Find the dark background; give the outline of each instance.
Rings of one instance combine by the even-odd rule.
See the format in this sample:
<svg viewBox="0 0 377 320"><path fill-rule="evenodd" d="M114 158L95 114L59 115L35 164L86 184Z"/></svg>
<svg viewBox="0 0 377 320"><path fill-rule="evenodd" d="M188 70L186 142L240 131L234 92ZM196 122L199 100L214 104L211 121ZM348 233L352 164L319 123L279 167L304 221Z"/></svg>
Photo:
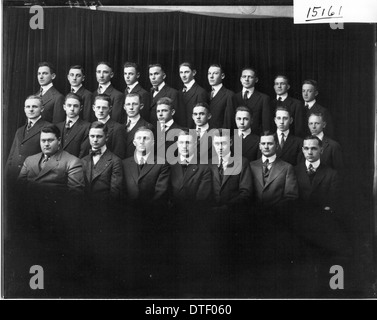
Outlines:
<svg viewBox="0 0 377 320"><path fill-rule="evenodd" d="M36 92L39 87L36 75L38 62L50 60L57 68L57 77L53 85L65 95L70 87L66 77L70 64L82 64L86 71L85 87L92 91L96 89L95 66L98 61L107 60L113 64L115 74L112 83L119 91L125 88L122 65L126 61L137 61L141 66L141 84L148 90L150 86L147 67L151 63L163 63L167 74L166 83L178 89L182 87L178 71L180 63L187 60L193 62L198 71L197 81L208 90L207 70L210 63L219 62L224 66L226 75L225 86L234 91L241 91L240 70L245 65L255 65L259 71L258 90L274 97L273 82L275 73L287 73L291 80L291 95L301 100L301 82L306 79L317 79L320 87L319 103L331 110L336 126L336 138L342 146L346 165L344 203L348 210L344 213L354 245L355 261L361 263L357 272L366 282L370 281L373 255L372 239L373 235L374 109L374 57L375 25L345 24L344 30L332 30L328 24L314 25L294 25L292 19L281 18L265 19L237 19L210 17L180 13L120 13L64 8L44 9L44 30L32 30L29 26L31 15L28 8L4 8L3 87L3 122L4 160L6 160L16 129L25 123L23 105L26 97ZM280 5L284 1L275 1Z"/></svg>

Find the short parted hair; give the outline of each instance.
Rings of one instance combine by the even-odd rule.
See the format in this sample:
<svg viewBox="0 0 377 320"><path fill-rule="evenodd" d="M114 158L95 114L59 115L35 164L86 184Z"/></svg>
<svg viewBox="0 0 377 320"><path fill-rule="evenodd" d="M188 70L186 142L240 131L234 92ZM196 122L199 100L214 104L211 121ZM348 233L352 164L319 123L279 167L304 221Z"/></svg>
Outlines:
<svg viewBox="0 0 377 320"><path fill-rule="evenodd" d="M42 97L35 95L29 95L25 100L25 101L31 99L33 99L37 100L41 103L41 107L43 104Z"/></svg>
<svg viewBox="0 0 377 320"><path fill-rule="evenodd" d="M290 80L289 79L286 75L282 74L277 74L274 78L274 82L275 82L277 78L282 78L286 81L288 85L290 84Z"/></svg>
<svg viewBox="0 0 377 320"><path fill-rule="evenodd" d="M231 135L231 130L229 129L222 128L218 128L213 131L213 137L227 137L231 140L232 140Z"/></svg>
<svg viewBox="0 0 377 320"><path fill-rule="evenodd" d="M139 127L136 131L134 135L134 139L135 138L137 133L140 132L149 132L153 140L154 140L154 136L153 131L144 126L140 126L142 127Z"/></svg>
<svg viewBox="0 0 377 320"><path fill-rule="evenodd" d="M66 103L67 100L71 98L74 99L78 100L81 107L83 104L82 98L78 95L74 93L70 92L72 93L68 93L65 97L64 103Z"/></svg>
<svg viewBox="0 0 377 320"><path fill-rule="evenodd" d="M99 94L95 97L93 105L94 104L96 104L94 103L98 100L103 100L108 102L110 108L111 106L111 100L110 96L109 96L105 94Z"/></svg>
<svg viewBox="0 0 377 320"><path fill-rule="evenodd" d="M253 113L248 107L244 106L241 106L237 107L235 114L237 114L239 112L248 112L250 116L250 118L253 118Z"/></svg>
<svg viewBox="0 0 377 320"><path fill-rule="evenodd" d="M69 70L74 69L82 70L81 71L84 76L85 74L84 68L80 65L73 65L69 67L68 71L69 73Z"/></svg>
<svg viewBox="0 0 377 320"><path fill-rule="evenodd" d="M148 68L150 71L150 69L155 67L159 67L164 74L165 72L165 71L162 65L163 64L156 63L154 64L150 64Z"/></svg>
<svg viewBox="0 0 377 320"><path fill-rule="evenodd" d="M318 82L314 80L310 79L306 79L308 80L303 81L303 85L308 84L308 85L312 85L314 87L315 91L319 91Z"/></svg>
<svg viewBox="0 0 377 320"><path fill-rule="evenodd" d="M160 98L157 102L157 106L160 105L166 105L170 106L171 109L174 109L173 104L173 100L167 97L164 97Z"/></svg>
<svg viewBox="0 0 377 320"><path fill-rule="evenodd" d="M306 136L303 141L312 140L317 140L318 142L319 147L321 148L323 147L323 143L321 139L317 138L319 137L312 135L308 135L310 136Z"/></svg>
<svg viewBox="0 0 377 320"><path fill-rule="evenodd" d="M60 139L61 135L61 133L59 129L56 125L52 124L47 124L49 125L45 125L41 130L41 133L51 133L55 134L56 138L59 139Z"/></svg>
<svg viewBox="0 0 377 320"><path fill-rule="evenodd" d="M123 69L128 68L135 68L136 73L139 74L140 72L140 65L139 67L138 63L134 62L130 62L128 61L124 63L123 68Z"/></svg>
<svg viewBox="0 0 377 320"><path fill-rule="evenodd" d="M140 94L135 92L136 93L128 93L125 97L125 101L126 99L126 98L137 97L139 98L140 104L141 102L141 96Z"/></svg>
<svg viewBox="0 0 377 320"><path fill-rule="evenodd" d="M267 130L269 131L264 131L261 135L261 137L272 136L274 137L274 141L275 139L275 133L272 133L274 132Z"/></svg>
<svg viewBox="0 0 377 320"><path fill-rule="evenodd" d="M96 70L99 65L104 65L108 66L111 70L113 73L113 69L114 70L112 65L107 61L101 61L97 63L96 68Z"/></svg>
<svg viewBox="0 0 377 320"><path fill-rule="evenodd" d="M212 67L216 67L221 69L220 70L221 74L224 74L225 73L224 69L221 64L217 63L212 63L209 67L208 69Z"/></svg>
<svg viewBox="0 0 377 320"><path fill-rule="evenodd" d="M292 117L290 110L286 107L284 106L278 106L275 111L275 118L278 111L284 111L288 113L290 118Z"/></svg>
<svg viewBox="0 0 377 320"><path fill-rule="evenodd" d="M105 124L99 121L97 121L93 122L90 126L90 129L102 129L105 135L107 136L108 134L108 126Z"/></svg>
<svg viewBox="0 0 377 320"><path fill-rule="evenodd" d="M194 137L193 136L188 129L181 129L178 134L178 136L190 136Z"/></svg>
<svg viewBox="0 0 377 320"><path fill-rule="evenodd" d="M243 72L247 70L249 70L253 72L254 72L255 77L258 78L258 72L256 68L251 66L248 66L244 67L241 71L241 76Z"/></svg>
<svg viewBox="0 0 377 320"><path fill-rule="evenodd" d="M50 70L51 74L56 74L56 70L55 66L51 63L46 61L42 62L41 61L38 65L38 68L43 67L48 67Z"/></svg>
<svg viewBox="0 0 377 320"><path fill-rule="evenodd" d="M195 105L193 108L194 109L196 107L202 107L206 109L207 113L211 113L210 110L210 109L209 105L205 102L200 102L196 104Z"/></svg>
<svg viewBox="0 0 377 320"><path fill-rule="evenodd" d="M325 123L326 121L326 119L324 114L320 112L312 112L311 114L310 112L308 119L312 116L316 116L321 118Z"/></svg>
<svg viewBox="0 0 377 320"><path fill-rule="evenodd" d="M196 69L192 63L188 62L184 62L179 65L179 69L182 67L187 67L193 71L196 70Z"/></svg>

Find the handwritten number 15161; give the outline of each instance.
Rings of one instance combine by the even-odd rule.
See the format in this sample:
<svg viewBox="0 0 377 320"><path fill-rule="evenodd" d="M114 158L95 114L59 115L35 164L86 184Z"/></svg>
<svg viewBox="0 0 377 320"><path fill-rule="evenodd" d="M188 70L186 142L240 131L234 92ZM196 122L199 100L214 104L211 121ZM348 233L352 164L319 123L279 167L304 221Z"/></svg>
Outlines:
<svg viewBox="0 0 377 320"><path fill-rule="evenodd" d="M328 9L320 6L315 6L317 7L310 7L308 11L307 18L306 22L307 21L319 20L326 19L341 18L342 6L339 8L338 15L337 13L333 8L331 5Z"/></svg>

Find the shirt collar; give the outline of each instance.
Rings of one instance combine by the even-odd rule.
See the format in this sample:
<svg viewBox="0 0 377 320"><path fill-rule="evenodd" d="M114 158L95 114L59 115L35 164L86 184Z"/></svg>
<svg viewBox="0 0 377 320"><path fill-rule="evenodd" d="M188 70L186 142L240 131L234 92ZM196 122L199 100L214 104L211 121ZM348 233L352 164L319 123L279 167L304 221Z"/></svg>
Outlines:
<svg viewBox="0 0 377 320"><path fill-rule="evenodd" d="M140 83L137 81L133 84L126 87L129 88L129 92L130 92Z"/></svg>
<svg viewBox="0 0 377 320"><path fill-rule="evenodd" d="M239 129L238 128L238 133L239 137L242 137L242 134L244 134L244 138L245 138L249 135L251 134L251 128L248 129L244 131L243 131Z"/></svg>
<svg viewBox="0 0 377 320"><path fill-rule="evenodd" d="M131 123L131 124L135 124L139 121L141 117L140 114L136 115L135 117L131 118L127 117L127 118L126 125L130 119Z"/></svg>
<svg viewBox="0 0 377 320"><path fill-rule="evenodd" d="M107 148L106 144L103 146L102 146L100 150L101 150L101 154L99 155L95 155L97 156L101 156L106 152Z"/></svg>
<svg viewBox="0 0 377 320"><path fill-rule="evenodd" d="M324 133L322 132L318 134L317 137L322 141L324 137Z"/></svg>
<svg viewBox="0 0 377 320"><path fill-rule="evenodd" d="M242 92L242 96L244 95L246 91L250 92L248 94L249 97L254 93L255 89L255 87L253 87L249 89L245 88L243 88Z"/></svg>
<svg viewBox="0 0 377 320"><path fill-rule="evenodd" d="M110 115L108 115L108 117L104 119L99 120L98 118L98 121L103 123L106 124L110 119Z"/></svg>
<svg viewBox="0 0 377 320"><path fill-rule="evenodd" d="M33 126L36 122L37 122L43 117L41 116L37 117L39 118L33 119L28 119L28 122L31 121Z"/></svg>
<svg viewBox="0 0 377 320"><path fill-rule="evenodd" d="M284 133L285 138L287 138L290 132L289 128L286 132L285 130L284 132L278 129L277 130L277 135L279 139L281 138L281 134Z"/></svg>
<svg viewBox="0 0 377 320"><path fill-rule="evenodd" d="M267 159L269 160L269 164L271 164L275 162L277 157L276 153L275 155L272 156L268 158L266 156L262 155L262 162L264 163Z"/></svg>
<svg viewBox="0 0 377 320"><path fill-rule="evenodd" d="M187 161L187 165L188 163L189 165L194 157L194 154L192 155L187 158L180 155L180 162L181 164L185 164Z"/></svg>
<svg viewBox="0 0 377 320"><path fill-rule="evenodd" d="M53 88L53 83L51 82L50 84L43 86L41 86L43 90L42 95L44 95L52 86Z"/></svg>
<svg viewBox="0 0 377 320"><path fill-rule="evenodd" d="M75 117L74 119L68 118L66 118L66 123L68 123L68 121L71 121L71 127L78 121L79 117L79 116Z"/></svg>
<svg viewBox="0 0 377 320"><path fill-rule="evenodd" d="M195 79L192 80L192 81L187 84L183 85L185 86L187 91L189 91L195 83Z"/></svg>
<svg viewBox="0 0 377 320"><path fill-rule="evenodd" d="M173 125L174 121L174 119L171 119L171 120L165 123L165 128L168 129ZM160 124L161 126L161 123Z"/></svg>
<svg viewBox="0 0 377 320"><path fill-rule="evenodd" d="M76 92L80 90L79 89L84 85L80 84L80 85L76 87L72 87L71 85L71 92L74 93L78 93ZM72 90L73 88L73 92Z"/></svg>
<svg viewBox="0 0 377 320"><path fill-rule="evenodd" d="M214 91L214 95L216 95L220 90L223 86L223 84L221 83L217 85L212 87L212 91Z"/></svg>
<svg viewBox="0 0 377 320"><path fill-rule="evenodd" d="M282 95L277 95L277 98L275 99L279 100L279 97L281 97L283 102L284 101L287 99L288 95L288 93L286 93Z"/></svg>
<svg viewBox="0 0 377 320"><path fill-rule="evenodd" d="M310 110L314 105L316 102L316 100L312 100L314 101L306 102L305 101L305 105L308 105Z"/></svg>
<svg viewBox="0 0 377 320"><path fill-rule="evenodd" d="M101 86L102 88L101 90L103 94L111 84L111 81L110 81L106 84L99 84L98 87Z"/></svg>
<svg viewBox="0 0 377 320"><path fill-rule="evenodd" d="M162 88L166 85L164 81L158 86L158 92L162 90Z"/></svg>
<svg viewBox="0 0 377 320"><path fill-rule="evenodd" d="M223 167L226 168L228 166L231 154L230 155L230 151L226 156L222 157L223 161ZM219 165L220 163L220 158L219 160Z"/></svg>
<svg viewBox="0 0 377 320"><path fill-rule="evenodd" d="M209 129L209 125L207 122L205 125L198 127L200 126L195 127L197 128L195 129L198 130L198 128L200 128L201 132L200 132L202 136L206 131L210 130Z"/></svg>
<svg viewBox="0 0 377 320"><path fill-rule="evenodd" d="M149 159L150 153L150 152L143 156L142 156L137 152L135 152L137 163L138 165L141 161L141 159L142 157L144 161L142 161L146 164L147 162L148 157Z"/></svg>
<svg viewBox="0 0 377 320"><path fill-rule="evenodd" d="M307 160L306 159L306 163L305 161L306 165L306 166L308 170L310 163L314 168L316 171L320 165L321 161L320 163L320 159L318 160L317 161L312 163Z"/></svg>

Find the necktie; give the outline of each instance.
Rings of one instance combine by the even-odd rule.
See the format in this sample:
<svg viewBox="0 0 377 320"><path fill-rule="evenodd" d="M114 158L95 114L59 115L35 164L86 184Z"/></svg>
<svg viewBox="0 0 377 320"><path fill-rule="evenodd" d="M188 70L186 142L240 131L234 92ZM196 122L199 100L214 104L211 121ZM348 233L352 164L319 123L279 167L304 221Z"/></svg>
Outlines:
<svg viewBox="0 0 377 320"><path fill-rule="evenodd" d="M128 120L127 125L126 123L126 128L127 132L130 132L131 120Z"/></svg>
<svg viewBox="0 0 377 320"><path fill-rule="evenodd" d="M184 86L182 92L185 93L187 92L187 88L188 87Z"/></svg>
<svg viewBox="0 0 377 320"><path fill-rule="evenodd" d="M310 164L308 168L307 173L310 179L311 184L312 183L315 175L316 174L316 170L314 168L312 164Z"/></svg>
<svg viewBox="0 0 377 320"><path fill-rule="evenodd" d="M284 133L281 133L281 135L280 148L283 149L285 142L285 137Z"/></svg>
<svg viewBox="0 0 377 320"><path fill-rule="evenodd" d="M43 87L40 88L40 92L39 96L42 97L43 93Z"/></svg>
<svg viewBox="0 0 377 320"><path fill-rule="evenodd" d="M279 96L278 101L277 105L279 106L282 106L283 104L283 102L282 97L280 97Z"/></svg>
<svg viewBox="0 0 377 320"><path fill-rule="evenodd" d="M224 158L220 157L220 161L218 169L220 177L220 181L222 184L224 172L223 159Z"/></svg>
<svg viewBox="0 0 377 320"><path fill-rule="evenodd" d="M143 168L145 164L144 157L142 157L140 158L139 167L139 171L140 173Z"/></svg>
<svg viewBox="0 0 377 320"><path fill-rule="evenodd" d="M166 131L167 125L166 127L165 123L161 123L161 132L163 133L167 132Z"/></svg>
<svg viewBox="0 0 377 320"><path fill-rule="evenodd" d="M90 155L93 157L97 155L101 155L102 153L100 149L96 150L91 149L90 151Z"/></svg>
<svg viewBox="0 0 377 320"><path fill-rule="evenodd" d="M248 99L248 95L249 91L247 89L244 94L243 100L244 99L246 102Z"/></svg>
<svg viewBox="0 0 377 320"><path fill-rule="evenodd" d="M75 93L75 92L74 88L71 88L71 92L74 93Z"/></svg>
<svg viewBox="0 0 377 320"><path fill-rule="evenodd" d="M241 138L244 139L245 139L245 133L243 131L241 134Z"/></svg>
<svg viewBox="0 0 377 320"><path fill-rule="evenodd" d="M32 127L32 121L29 121L27 125L27 128L26 128L28 132Z"/></svg>
<svg viewBox="0 0 377 320"><path fill-rule="evenodd" d="M153 96L157 95L158 91L159 93L159 88L157 87L152 87L151 90L153 94Z"/></svg>
<svg viewBox="0 0 377 320"><path fill-rule="evenodd" d="M215 90L216 89L212 88L210 99L211 100L214 98L215 94Z"/></svg>
<svg viewBox="0 0 377 320"><path fill-rule="evenodd" d="M128 86L125 91L125 95L127 95L131 92L131 88Z"/></svg>
<svg viewBox="0 0 377 320"><path fill-rule="evenodd" d="M49 160L49 156L45 155L44 156L44 157L41 163L41 169L44 169L48 160Z"/></svg>
<svg viewBox="0 0 377 320"><path fill-rule="evenodd" d="M309 104L308 105L306 102L305 107L308 112L310 109L309 108Z"/></svg>
<svg viewBox="0 0 377 320"><path fill-rule="evenodd" d="M269 173L269 159L265 159L267 160L263 163L263 172L264 182L266 182L267 177L268 179Z"/></svg>
<svg viewBox="0 0 377 320"><path fill-rule="evenodd" d="M183 170L183 174L185 174L187 170L188 166L188 161L186 160L184 160L181 165Z"/></svg>
<svg viewBox="0 0 377 320"><path fill-rule="evenodd" d="M66 124L65 128L68 130L71 129L72 122L70 119Z"/></svg>
<svg viewBox="0 0 377 320"><path fill-rule="evenodd" d="M197 135L197 140L200 140L201 136L201 129L199 126L196 131Z"/></svg>
<svg viewBox="0 0 377 320"><path fill-rule="evenodd" d="M101 84L98 88L98 93L101 94L102 94L102 88Z"/></svg>

